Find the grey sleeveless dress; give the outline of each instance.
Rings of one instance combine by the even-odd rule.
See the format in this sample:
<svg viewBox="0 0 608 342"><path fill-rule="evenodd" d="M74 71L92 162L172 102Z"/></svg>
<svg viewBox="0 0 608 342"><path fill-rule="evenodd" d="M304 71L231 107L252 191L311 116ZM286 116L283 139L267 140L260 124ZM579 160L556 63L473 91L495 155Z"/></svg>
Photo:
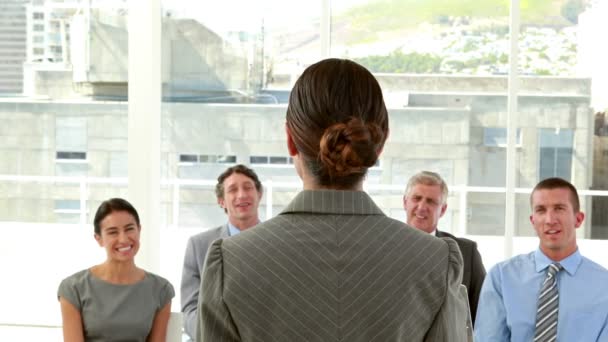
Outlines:
<svg viewBox="0 0 608 342"><path fill-rule="evenodd" d="M144 342L151 330L156 312L169 302L175 295L172 285L165 279L152 273L146 272L144 279L135 284L127 285L119 285L106 282L96 277L87 269L74 274L61 282L58 291L58 297L64 298L78 309L82 316L85 341Z"/></svg>

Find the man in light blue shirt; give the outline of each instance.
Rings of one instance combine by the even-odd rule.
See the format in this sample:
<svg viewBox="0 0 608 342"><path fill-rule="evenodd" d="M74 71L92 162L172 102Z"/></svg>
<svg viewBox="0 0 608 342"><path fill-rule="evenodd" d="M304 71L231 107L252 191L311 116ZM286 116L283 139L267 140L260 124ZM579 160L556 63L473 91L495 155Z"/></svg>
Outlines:
<svg viewBox="0 0 608 342"><path fill-rule="evenodd" d="M496 265L489 272L482 287L475 326L475 342L493 342L512 341L523 342L534 341L537 312L537 303L542 284L547 275L547 269L550 264L558 262L563 268L556 276L558 292L557 342L583 341L588 342L599 341L604 342L608 340L608 270L581 255L576 244L576 229L580 227L584 219L584 215L580 208L577 191L569 182L558 178L550 178L540 182L534 189L530 198L532 209L530 220L540 240L539 249L531 253L517 256Z"/></svg>

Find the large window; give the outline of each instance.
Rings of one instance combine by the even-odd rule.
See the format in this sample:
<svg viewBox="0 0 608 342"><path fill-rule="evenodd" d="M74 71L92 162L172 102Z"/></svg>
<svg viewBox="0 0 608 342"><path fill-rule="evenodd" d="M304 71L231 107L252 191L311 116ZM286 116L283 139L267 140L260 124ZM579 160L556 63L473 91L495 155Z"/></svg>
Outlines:
<svg viewBox="0 0 608 342"><path fill-rule="evenodd" d="M285 113L291 87L304 68L327 56L353 59L370 69L381 83L390 117L391 134L378 165L370 169L365 186L386 214L405 221L402 198L407 178L421 170L440 172L450 187L447 212L438 228L477 240L487 268L508 256L535 248L534 233L529 222L529 191L540 179L557 176L570 180L579 190L586 221L578 233L583 253L601 264L608 234L608 127L606 116L608 71L604 61L608 48L601 35L607 29L608 4L575 0L519 1L519 15L511 19L508 2L497 0L413 1L407 0L229 1L204 2L162 1L160 11L129 11L126 1L91 2L91 8L69 8L71 2L49 2L44 17L55 21L48 25L34 19L18 1L0 1L0 8L10 8L11 20L0 21L0 155L0 226L7 234L0 242L0 266L14 280L1 283L1 292L10 294L0 313L0 340L57 340L60 321L56 292L60 279L104 260L103 252L92 239L92 217L100 202L110 197L143 197L159 204L154 214L144 210L144 218L155 217L156 228L145 226L139 265L169 279L178 290L186 238L227 221L213 193L217 176L228 167L241 162L255 169L265 186L259 217L267 219L279 213L302 186L286 150L284 132ZM158 102L160 133L139 141L156 127L132 124L159 118L142 104ZM128 190L153 170L161 177L133 193ZM150 66L161 75L159 81L139 83L141 88L129 90L129 85L148 76ZM136 16L147 37L129 30L129 22ZM41 337L32 326L52 326L55 330ZM52 50L42 46L39 37L52 38ZM132 54L140 56L133 70L128 63ZM149 167L134 172L133 163ZM179 292L172 309L179 312ZM40 7L48 2L35 1L32 5ZM38 55L24 64L26 55ZM44 56L44 51L62 56Z"/></svg>
<svg viewBox="0 0 608 342"><path fill-rule="evenodd" d="M382 181L403 190L409 177L418 171L427 170L440 173L453 188L448 199L448 211L440 223L442 229L459 234L502 235L504 231L504 195L477 192L468 186L504 187L506 152L499 137L506 135L507 89L505 80L509 55L508 44L508 8L504 2L442 1L332 1L331 55L355 59L375 73L383 88L391 122L391 135L382 157L382 163L389 166L382 170ZM405 216L400 200L401 194L387 194L390 214L400 219Z"/></svg>
<svg viewBox="0 0 608 342"><path fill-rule="evenodd" d="M39 23L43 13L36 12L27 18L23 16L23 25L5 31L5 20L0 23L0 59L6 62L8 54L22 54L22 60L10 72L0 69L0 82L10 82L15 74L22 83L23 94L4 94L0 100L0 228L5 236L0 242L0 267L7 273L0 286L1 291L7 295L0 311L0 341L61 341L61 320L56 293L60 280L87 267L103 262L105 254L93 237L92 217L101 201L111 197L127 197L127 101L128 69L126 14L124 10L93 7L89 10L82 9L76 2L47 2L49 14L61 12L61 16L72 23L73 30L61 31L60 38L65 42L71 34L72 51L71 60L56 64L49 58L42 59L44 48L27 46L28 42L39 45L52 27ZM25 1L0 1L0 9L11 7L26 13ZM22 48L3 49L4 37L15 39L21 37ZM26 51L31 51L40 58L25 62ZM25 21L35 19L36 25Z"/></svg>
<svg viewBox="0 0 608 342"><path fill-rule="evenodd" d="M171 242L162 245L166 253L183 257L186 239L191 235L226 223L226 215L216 202L214 188L217 176L228 167L240 163L252 166L267 186L268 181L294 183L290 188L265 187L264 197L259 209L261 220L276 215L299 186L299 180L288 160L284 139L284 116L290 89L303 68L321 59L320 36L321 2L293 2L232 0L221 2L202 2L196 5L172 1L162 1L162 113L161 128L162 134L161 167L163 181L161 207L167 223L167 234L172 236ZM174 264L162 261L161 269L175 285L179 285L181 269ZM176 300L174 309L179 310Z"/></svg>
<svg viewBox="0 0 608 342"><path fill-rule="evenodd" d="M587 215L582 227L577 230L579 238L597 237L604 230L602 220L598 217L597 208L606 197L593 195L587 192L600 178L601 165L594 162L594 152L602 147L601 140L593 140L593 121L595 112L603 112L606 108L596 94L594 87L604 82L607 68L596 60L594 48L601 40L597 30L603 25L597 19L606 13L606 4L594 3L576 0L553 2L521 2L522 16L520 26L518 67L521 74L517 90L518 110L515 119L522 133L523 143L517 153L518 171L515 175L517 187L530 188L537 182L548 177L559 177L569 180L578 188L581 195L582 209ZM526 217L530 210L526 204L527 195L517 195L518 200L514 212L516 219L515 235L534 236ZM544 6L543 10L533 15L528 10L539 10ZM605 184L594 189L608 190Z"/></svg>

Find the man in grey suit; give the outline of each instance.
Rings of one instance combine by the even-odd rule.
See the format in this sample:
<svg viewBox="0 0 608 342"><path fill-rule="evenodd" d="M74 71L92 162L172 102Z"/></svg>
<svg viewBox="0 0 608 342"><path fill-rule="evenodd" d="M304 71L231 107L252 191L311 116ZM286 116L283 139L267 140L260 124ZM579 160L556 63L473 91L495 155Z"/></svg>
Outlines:
<svg viewBox="0 0 608 342"><path fill-rule="evenodd" d="M486 273L480 254L477 249L476 242L463 238L458 238L446 232L439 231L437 227L439 219L443 216L447 208L448 186L438 173L427 171L423 171L412 176L408 182L403 200L404 207L406 211L408 224L418 229L434 236L451 238L457 242L464 261L463 279L461 284L466 285L469 303L473 323L475 319L480 292Z"/></svg>
<svg viewBox="0 0 608 342"><path fill-rule="evenodd" d="M262 185L256 173L248 167L239 164L224 171L218 178L215 190L218 203L228 215L228 222L221 226L192 236L188 241L184 261L181 285L181 304L184 317L184 329L191 339L195 341L197 320L197 305L202 272L207 251L212 242L218 239L236 235L241 231L248 229L259 223L258 210L259 203L263 193Z"/></svg>

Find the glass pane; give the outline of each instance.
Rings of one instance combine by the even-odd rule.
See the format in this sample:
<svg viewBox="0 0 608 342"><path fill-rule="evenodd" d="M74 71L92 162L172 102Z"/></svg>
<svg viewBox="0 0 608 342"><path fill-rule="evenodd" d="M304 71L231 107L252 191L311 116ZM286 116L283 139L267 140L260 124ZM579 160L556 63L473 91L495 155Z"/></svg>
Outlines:
<svg viewBox="0 0 608 342"><path fill-rule="evenodd" d="M93 237L92 217L101 201L111 197L127 197L127 182L126 178L127 128L127 13L125 8L106 6L101 10L94 1L90 8L83 6L81 1L22 1L0 1L0 155L0 229L6 234L0 242L0 267L13 278L18 276L18 282L2 282L2 293L29 295L8 296L0 311L0 322L24 326L27 331L19 333L18 337L0 340L30 340L53 341L59 329L33 331L31 325L55 327L62 324L56 293L60 281L67 276L105 260L105 254ZM0 327L0 336L11 331ZM10 41L11 49L5 49Z"/></svg>
<svg viewBox="0 0 608 342"><path fill-rule="evenodd" d="M591 221L591 229L590 238L595 239L608 239L608 196L592 196L591 199L591 215L588 214L586 219Z"/></svg>
<svg viewBox="0 0 608 342"><path fill-rule="evenodd" d="M593 160L592 175L587 184L591 190L602 191L591 198L592 203L585 208L587 214L586 219L590 225L590 233L587 237L594 239L608 239L606 224L608 209L607 205L608 201L608 119L605 112L608 107L608 99L605 95L608 87L608 67L603 59L598 54L605 56L608 51L608 46L602 42L605 42L604 34L607 23L605 19L608 14L608 3L604 1L593 1L590 6L586 8L581 12L580 8L572 8L572 13L579 13L578 20L577 47L577 69L579 76L590 78L591 84L591 115L593 133L591 141L592 147L588 155L583 156ZM576 157L578 160L578 144L576 144Z"/></svg>
<svg viewBox="0 0 608 342"><path fill-rule="evenodd" d="M217 200L214 195L214 185L185 185L179 187L179 215L173 219L178 220L172 224L182 228L194 228L207 227L212 228L226 223L223 209L218 205Z"/></svg>
<svg viewBox="0 0 608 342"><path fill-rule="evenodd" d="M605 110L607 106L605 91L608 80L608 67L597 55L608 51L603 42L602 27L607 27L604 19L608 11L608 3L597 1L562 0L553 3L545 2L521 2L522 13L521 33L519 44L520 51L519 66L521 74L518 102L518 121L523 137L523 144L518 150L518 187L530 189L539 181L549 177L559 177L568 180L583 194L590 189L604 191L590 196L581 195L581 210L586 213L585 223L578 231L580 239L593 239L604 238L602 215L596 211L601 209L601 203L608 195L608 178L605 173L607 163L603 153L607 146ZM528 231L517 231L518 235L527 236L532 234Z"/></svg>
<svg viewBox="0 0 608 342"><path fill-rule="evenodd" d="M374 72L430 74L453 74L484 75L505 74L508 61L508 2L496 0L480 2L469 0L446 1L432 0L423 2L392 0L387 1L365 0L354 1L346 0L334 0L332 4L332 54L355 59Z"/></svg>
<svg viewBox="0 0 608 342"><path fill-rule="evenodd" d="M468 193L469 203L476 203L467 211L467 233L474 235L491 235L500 236L504 235L505 219L505 194L499 192L493 193L486 192L482 193Z"/></svg>
<svg viewBox="0 0 608 342"><path fill-rule="evenodd" d="M505 185L505 142L506 132L508 41L508 7L505 1L478 2L465 0L453 1L357 1L337 0L332 2L331 55L353 59L372 71L382 86L390 117L391 134L383 153L377 174L370 172L367 183L391 184L402 191L387 203L393 203L387 210L398 219L406 219L401 200L407 179L421 170L437 171L453 189L448 199L448 211L439 222L439 228L459 234L500 235L504 230L504 194L474 193L475 189L467 187L499 187ZM467 220L459 219L466 214Z"/></svg>
<svg viewBox="0 0 608 342"><path fill-rule="evenodd" d="M183 256L187 240L190 236L226 223L227 219L225 212L217 203L214 189L218 176L227 168L236 164L246 164L254 169L262 182L293 182L296 189L300 182L287 155L284 128L286 105L291 87L303 69L320 58L320 1L298 2L228 0L221 2L172 1L163 1L162 52L162 78L163 82L161 176L166 184L172 184L160 195L167 210L167 226L161 228L165 238L161 239L162 255ZM267 188L258 209L260 218L264 220L274 215L292 199L274 188ZM161 269L178 291L181 278L181 261L162 263ZM174 300L174 311L179 311L179 300ZM273 210L267 210L270 201Z"/></svg>

